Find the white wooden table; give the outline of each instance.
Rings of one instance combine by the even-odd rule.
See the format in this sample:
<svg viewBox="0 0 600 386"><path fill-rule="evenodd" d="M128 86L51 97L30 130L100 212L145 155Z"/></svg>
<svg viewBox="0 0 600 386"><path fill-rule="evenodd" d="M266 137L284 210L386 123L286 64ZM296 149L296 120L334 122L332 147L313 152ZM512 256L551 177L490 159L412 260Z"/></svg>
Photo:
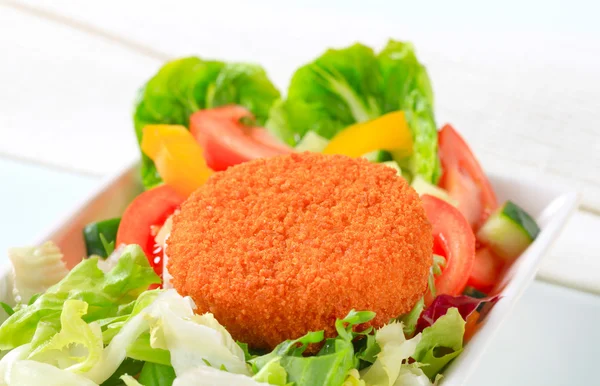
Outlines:
<svg viewBox="0 0 600 386"><path fill-rule="evenodd" d="M132 101L137 89L169 58L188 55L263 63L279 88L284 89L294 68L318 54L326 47L347 45L357 40L378 47L390 37L413 41L435 84L438 123L450 122L465 135L487 170L501 170L538 179L541 185L550 179L581 191L582 205L544 263L538 277L555 285L536 282L521 301L471 385L541 384L550 385L573 384L574 369L584 369L599 352L588 344L600 340L593 321L600 319L600 298L564 287L600 294L600 156L600 27L596 20L600 4L584 1L507 1L487 5L479 1L427 2L313 0L297 3L270 0L206 2L160 1L82 1L0 0L0 235L0 248L29 243L75 200L91 191L99 177L116 169L138 156L130 118ZM494 369L511 369L490 380L487 374ZM506 354L518 349L519 354Z"/></svg>

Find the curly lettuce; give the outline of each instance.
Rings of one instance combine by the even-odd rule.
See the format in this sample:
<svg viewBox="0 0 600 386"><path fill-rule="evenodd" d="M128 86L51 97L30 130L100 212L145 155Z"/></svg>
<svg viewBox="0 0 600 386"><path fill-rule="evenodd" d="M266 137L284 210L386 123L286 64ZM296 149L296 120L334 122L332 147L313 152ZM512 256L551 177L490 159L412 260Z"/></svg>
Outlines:
<svg viewBox="0 0 600 386"><path fill-rule="evenodd" d="M311 332L297 339L283 342L268 354L256 356L249 353L246 346L235 341L223 326L210 314L196 315L193 300L179 295L174 289L144 291L156 277L138 246L127 246L114 268L105 274L93 259L82 262L66 277L31 304L20 309L0 327L0 339L15 346L0 361L0 385L31 385L44 384L43 377L51 377L55 384L110 385L118 383L152 385L216 385L221 384L295 386L323 385L328 386L382 386L433 385L440 371L461 351L465 322L456 308L451 308L415 337L406 339L402 323L392 322L375 332L370 328L356 333L356 327L371 321L376 314L366 311L351 311L345 318L336 320L337 337L325 339L323 331ZM62 291L69 292L62 304L51 300ZM304 355L309 345L321 348L314 356ZM11 341L4 335L9 332L18 336ZM116 303L110 307L106 301Z"/></svg>
<svg viewBox="0 0 600 386"><path fill-rule="evenodd" d="M53 333L40 324L36 333L42 330L47 337L44 343L35 347L29 342L10 351L0 362L0 385L33 385L38 380L36 373L20 375L19 382L11 380L17 366L24 366L32 362L49 374L53 374L68 385L71 379L82 379L81 384L102 384L116 374L131 357L130 350L141 339L148 339L149 349L159 356L165 351L169 353L168 364L145 363L140 375L140 382L149 379L164 381L160 383L146 382L142 384L171 384L175 376L184 378L199 367L210 367L251 379L251 373L243 352L230 335L210 314L195 315L192 299L179 295L175 290L150 291L159 295L150 297L140 296L138 306L133 308L133 313L114 336L108 344L104 345L99 321L87 323L84 318L88 309L86 302L72 299L66 301L60 315L61 327ZM256 375L258 379L281 383L287 376L276 360L266 364L262 372ZM146 299L153 299L148 305L139 310L146 303ZM121 372L118 377L126 375Z"/></svg>
<svg viewBox="0 0 600 386"><path fill-rule="evenodd" d="M421 368L427 376L432 379L438 374L447 366L449 362L461 353L463 348L463 338L465 330L465 321L457 308L450 308L445 314L437 319L433 325L424 329L421 334L421 338L412 356L416 361L426 365Z"/></svg>
<svg viewBox="0 0 600 386"><path fill-rule="evenodd" d="M377 355L377 359L372 366L364 370L362 376L367 385L372 385L393 386L400 373L403 363L413 355L422 336L418 335L409 340L405 339L402 323L395 322L387 325L378 330L376 336L376 340L382 351Z"/></svg>
<svg viewBox="0 0 600 386"><path fill-rule="evenodd" d="M97 323L93 322L88 324L82 318L87 312L89 304L80 300L67 300L64 304L60 318L61 330L36 348L29 354L28 358L63 368L68 371L79 373L89 371L100 357L104 346L103 344L101 328ZM41 322L37 329L44 328Z"/></svg>
<svg viewBox="0 0 600 386"><path fill-rule="evenodd" d="M0 326L0 350L7 350L15 348L24 344L31 343L33 351L44 344L61 329L61 315L66 302L70 300L79 300L86 303L87 307L84 319L87 323L129 315L138 297L152 284L160 283L160 279L154 272L141 248L135 244L125 248L121 257L114 268L106 274L98 266L98 257L84 260L75 267L59 282L52 286L31 304L20 308Z"/></svg>

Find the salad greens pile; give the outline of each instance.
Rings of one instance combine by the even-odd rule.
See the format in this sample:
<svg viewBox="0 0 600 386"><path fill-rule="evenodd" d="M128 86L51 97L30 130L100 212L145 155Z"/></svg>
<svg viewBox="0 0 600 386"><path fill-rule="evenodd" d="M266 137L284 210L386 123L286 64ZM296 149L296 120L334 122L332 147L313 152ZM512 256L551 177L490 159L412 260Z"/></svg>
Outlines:
<svg viewBox="0 0 600 386"><path fill-rule="evenodd" d="M189 128L189 116L196 111L235 103L245 107L256 117L256 124L265 126L282 141L291 146L297 145L307 133L314 133L328 140L351 124L367 121L388 113L401 110L405 112L413 140L413 151L411 155L396 155L395 159L403 170L413 176L419 176L431 183L436 183L440 175L440 166L437 154L437 131L433 111L433 92L426 69L418 60L413 46L409 43L390 40L381 53L359 43L343 49L331 49L312 62L299 68L294 74L284 100L261 66L251 64L210 61L194 57L180 59L167 63L141 90L135 105L134 124L138 142L142 140L142 128L149 124L180 124ZM151 159L142 153L142 180L147 189L162 182Z"/></svg>
<svg viewBox="0 0 600 386"><path fill-rule="evenodd" d="M150 285L160 282L139 245L120 247L107 261L93 257L84 260L42 293L15 307L3 306L10 315L0 326L0 348L5 355L0 361L0 385L35 386L39 385L176 385L241 385L312 386L316 385L351 386L431 385L437 382L441 370L461 351L465 322L457 308L449 308L445 314L435 316L421 332L407 339L402 322L394 321L378 330L355 328L372 320L376 314L368 311L353 311L335 323L337 336L325 338L323 331L310 332L300 338L283 342L269 353L254 354L245 344L235 341L227 331L210 313L199 315L194 313L195 306L191 298L181 296L174 289L146 290ZM40 261L48 267L55 266L56 246L49 243L28 254L20 250L21 260ZM22 294L19 277L27 274L15 269L17 289ZM306 349L317 353L306 356Z"/></svg>
<svg viewBox="0 0 600 386"><path fill-rule="evenodd" d="M226 329L209 313L198 315L193 301L171 289L148 290L150 286L162 283L139 245L113 247L119 219L112 219L86 228L87 250L95 254L68 271L58 248L51 241L36 248L13 249L10 253L14 276L13 306L0 302L7 316L0 326L0 386L74 385L105 386L127 385L162 386L221 385L332 386L424 386L437 384L442 370L462 351L466 320L481 304L496 300L438 296L428 308L422 298L412 310L379 329L365 328L375 316L374 312L353 310L335 322L336 336L325 336L324 331L312 331L299 338L282 342L270 352L255 352L244 343L235 341ZM141 144L143 129L148 124L175 124L189 127L189 116L198 110L233 104L244 106L254 115L256 124L265 127L287 145L296 146L311 136L324 143L349 126L374 119L391 112L403 111L410 130L413 147L411 154L385 154L418 182L435 183L440 175L436 126L433 111L433 92L426 69L418 60L412 44L390 40L384 49L377 53L360 43L343 49L332 49L295 71L284 99L261 66L251 64L218 62L191 57L168 62L140 91L135 107L134 120L137 139ZM153 161L142 153L142 180L147 189L162 183ZM441 261L436 260L431 275L439 274Z"/></svg>
<svg viewBox="0 0 600 386"><path fill-rule="evenodd" d="M138 143L141 143L143 127L149 124L179 124L188 127L190 115L196 111L231 104L241 105L253 113L259 125L265 124L271 107L280 96L279 92L268 78L263 68L257 65L238 63L226 63L218 61L208 61L195 57L190 57L169 62L140 90L138 98L135 104L134 123ZM151 188L162 181L152 160L142 152L142 178L145 188Z"/></svg>

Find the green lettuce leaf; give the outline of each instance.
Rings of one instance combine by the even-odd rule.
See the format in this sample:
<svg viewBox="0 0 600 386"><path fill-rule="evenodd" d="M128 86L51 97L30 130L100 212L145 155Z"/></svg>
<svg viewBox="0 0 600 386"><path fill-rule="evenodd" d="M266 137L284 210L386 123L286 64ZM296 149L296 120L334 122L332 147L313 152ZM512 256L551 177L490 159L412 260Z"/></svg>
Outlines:
<svg viewBox="0 0 600 386"><path fill-rule="evenodd" d="M417 324L420 316L425 307L424 296L413 306L413 309L409 313L405 314L398 319L403 323L404 332L406 336L411 336L415 333Z"/></svg>
<svg viewBox="0 0 600 386"><path fill-rule="evenodd" d="M431 183L436 184L441 176L441 166L437 152L438 149L436 124L434 120L433 108L419 91L415 89L408 97L405 105L403 109L413 138L413 153L408 160L410 173L414 176L419 176Z"/></svg>
<svg viewBox="0 0 600 386"><path fill-rule="evenodd" d="M279 92L270 81L262 67L253 64L227 63L216 61L208 61L195 57L188 57L167 63L159 71L141 90L136 101L133 119L138 142L141 142L143 127L149 124L179 124L188 127L190 115L198 110L230 104L237 104L248 108L254 115L258 124L262 125L266 120L272 105L280 96ZM142 180L147 189L162 182L151 159L142 153Z"/></svg>
<svg viewBox="0 0 600 386"><path fill-rule="evenodd" d="M380 353L381 349L378 343L377 343L375 334L367 334L358 339L353 342L355 348L356 356L359 360L359 368L357 369L362 369L370 365L375 362L377 355Z"/></svg>
<svg viewBox="0 0 600 386"><path fill-rule="evenodd" d="M443 370L448 363L462 352L463 344L463 337L465 329L465 322L456 308L450 308L445 315L439 318L432 326L428 327L423 330L421 339L415 350L413 357L416 361L426 365L421 368L427 376L432 379Z"/></svg>
<svg viewBox="0 0 600 386"><path fill-rule="evenodd" d="M125 375L120 376L119 380L123 382L121 383L126 385L124 386L145 386L140 383L133 377L127 374L123 374Z"/></svg>
<svg viewBox="0 0 600 386"><path fill-rule="evenodd" d="M281 366L280 361L277 357L269 362L257 373L253 377L254 381L270 384L270 385L285 386L287 385L287 373L285 369Z"/></svg>
<svg viewBox="0 0 600 386"><path fill-rule="evenodd" d="M277 360L286 355L292 355L290 354L300 355L305 351L309 344L318 343L322 342L324 338L324 331L318 331L316 332L310 332L300 338L293 340L287 340L281 343L270 353L260 356L255 357L247 362L252 365L254 372L258 372L269 363L274 360Z"/></svg>
<svg viewBox="0 0 600 386"><path fill-rule="evenodd" d="M144 366L144 362L136 360L130 358L126 358L121 364L115 372L105 381L100 386L123 386L124 380L121 378L129 374L138 375Z"/></svg>
<svg viewBox="0 0 600 386"><path fill-rule="evenodd" d="M143 367L139 377L139 381L142 385L147 386L171 386L173 382L176 377L173 367L152 363L146 363Z"/></svg>
<svg viewBox="0 0 600 386"><path fill-rule="evenodd" d="M87 312L88 304L80 300L66 300L60 318L61 330L31 352L28 359L51 364L57 367L68 371L82 373L89 371L100 357L104 346L100 326L96 323L86 323L82 318Z"/></svg>
<svg viewBox="0 0 600 386"><path fill-rule="evenodd" d="M433 92L429 78L427 73L425 67L420 64L416 56L414 46L410 43L390 40L386 46L378 55L378 60L384 88L382 97L383 111L388 112L403 109L410 94L417 91L422 95L429 105L433 106Z"/></svg>
<svg viewBox="0 0 600 386"><path fill-rule="evenodd" d="M312 332L298 339L285 341L279 345L271 353L250 360L249 363L253 366L253 370L259 372L270 362L277 359L287 373L289 382L293 382L295 386L305 386L314 385L335 386L343 384L347 377L350 370L357 368L359 364L359 354L355 353L353 341L357 336L368 334L370 330L360 333L353 332L353 327L371 321L375 314L367 311L357 312L353 310L343 319L338 319L335 324L338 335L336 338L327 339L319 352L315 356L302 356L309 344L323 342L323 332Z"/></svg>
<svg viewBox="0 0 600 386"><path fill-rule="evenodd" d="M382 75L383 89L383 111L387 112L399 110L404 110L413 140L413 153L409 159L404 160L408 165L401 165L403 170L408 169L413 176L420 176L428 182L437 183L441 173L439 158L437 154L437 128L434 117L434 101L432 88L428 74L424 66L420 64L416 56L414 46L409 43L390 40L386 46L378 55L379 67Z"/></svg>
<svg viewBox="0 0 600 386"><path fill-rule="evenodd" d="M102 328L103 340L107 345L120 330L126 322L139 313L154 302L161 292L160 290L144 291L136 300L124 305L119 308L118 316L104 318L96 321Z"/></svg>
<svg viewBox="0 0 600 386"><path fill-rule="evenodd" d="M377 58L372 49L360 43L343 49L330 49L313 62L299 68L292 77L286 102L275 104L266 126L279 137L293 147L307 132L312 131L329 140L337 133L353 123L366 121L380 116L383 112L381 108L381 76L379 72Z"/></svg>
<svg viewBox="0 0 600 386"><path fill-rule="evenodd" d="M402 366L405 361L414 354L416 348L421 338L420 334L409 340L405 339L402 323L395 322L382 327L376 334L376 340L381 350L372 366L364 370L362 376L367 385L388 386L392 386L398 377Z"/></svg>
<svg viewBox="0 0 600 386"><path fill-rule="evenodd" d="M103 319L121 316L125 313L129 313L139 295L147 289L150 284L159 283L160 279L151 268L145 255L139 246L131 245L126 247L116 266L107 274L98 268L98 258L93 258L84 260L71 270L66 277L50 288L30 305L22 307L7 319L0 327L0 349L8 350L30 342L33 351L44 344L61 330L61 316L65 302L69 300L78 300L87 303L87 312L82 319L87 323Z"/></svg>
<svg viewBox="0 0 600 386"><path fill-rule="evenodd" d="M426 68L417 60L413 46L409 43L390 40L385 48L378 55L369 47L359 44L342 49L331 49L312 62L298 69L291 80L286 101L277 102L273 107L266 125L268 129L285 142L292 146L296 145L306 133L311 131L329 140L340 131L352 124L369 120L390 112L401 110L405 112L414 142L413 153L409 159L398 159L402 168L431 182L437 182L440 172L437 150L437 131L433 111L433 94Z"/></svg>

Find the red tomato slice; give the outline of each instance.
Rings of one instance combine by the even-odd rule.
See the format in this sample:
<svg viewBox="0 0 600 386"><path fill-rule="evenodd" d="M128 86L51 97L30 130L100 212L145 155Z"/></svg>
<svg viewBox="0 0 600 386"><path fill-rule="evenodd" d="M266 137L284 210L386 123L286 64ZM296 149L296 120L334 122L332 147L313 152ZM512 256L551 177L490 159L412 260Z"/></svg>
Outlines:
<svg viewBox="0 0 600 386"><path fill-rule="evenodd" d="M160 246L156 246L152 227L161 227L169 216L181 205L185 198L168 185L163 185L144 192L139 195L132 201L123 214L116 237L116 245L127 244L137 244L141 246L155 272L162 277L163 266L162 261L163 252Z"/></svg>
<svg viewBox="0 0 600 386"><path fill-rule="evenodd" d="M445 201L429 195L423 195L421 199L427 216L432 226L432 231L434 239L434 253L442 255L446 258L446 265L442 269L442 274L436 278L435 283L437 294L446 294L454 296L462 294L472 270L475 256L475 237L472 229L460 211ZM425 303L430 303L433 299L429 296Z"/></svg>
<svg viewBox="0 0 600 386"><path fill-rule="evenodd" d="M443 171L439 185L448 191L450 195L458 201L458 207L474 229L477 229L498 206L497 199L489 180L472 152L461 136L449 125L445 125L438 134L439 146L439 153Z"/></svg>
<svg viewBox="0 0 600 386"><path fill-rule="evenodd" d="M254 159L262 158L291 153L292 149L280 143L263 128L257 127L248 127L240 122L240 118L251 117L251 113L243 107L233 105L198 111L190 117L190 130L203 149L207 165L212 169L217 171L224 170L231 166Z"/></svg>
<svg viewBox="0 0 600 386"><path fill-rule="evenodd" d="M491 252L489 248L482 248L477 250L472 271L468 281L467 285L472 287L482 292L487 293L491 290L498 281L502 272L503 266L503 262Z"/></svg>
<svg viewBox="0 0 600 386"><path fill-rule="evenodd" d="M478 187L471 178L464 174L457 168L449 168L444 173L444 177L443 182L450 196L456 200L458 209L465 217L471 226L474 227L479 221L483 210L483 206L479 197L480 191Z"/></svg>

